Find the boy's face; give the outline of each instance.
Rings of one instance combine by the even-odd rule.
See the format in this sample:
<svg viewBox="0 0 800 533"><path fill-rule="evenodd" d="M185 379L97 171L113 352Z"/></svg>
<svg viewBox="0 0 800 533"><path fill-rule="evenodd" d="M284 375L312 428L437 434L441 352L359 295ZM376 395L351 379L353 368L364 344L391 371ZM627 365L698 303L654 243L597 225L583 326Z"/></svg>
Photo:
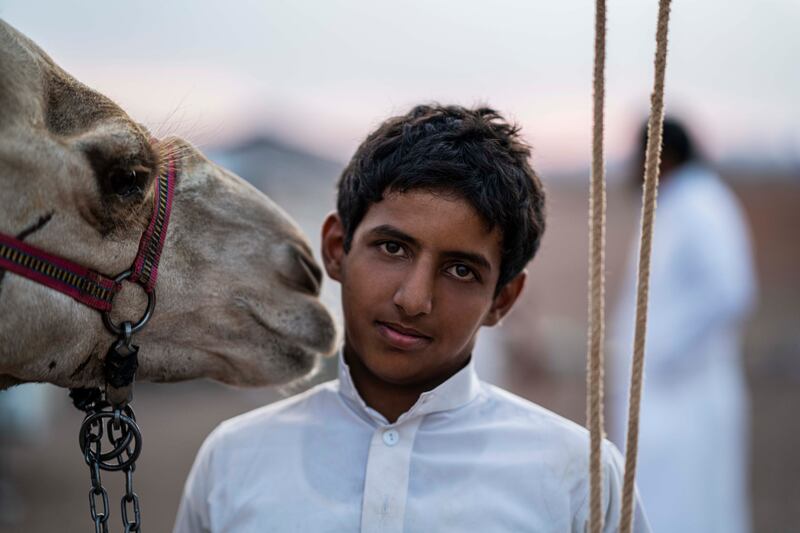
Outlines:
<svg viewBox="0 0 800 533"><path fill-rule="evenodd" d="M488 232L482 219L467 201L452 195L413 190L405 193L388 193L381 202L372 205L356 229L349 252L345 254L343 248L344 230L337 215L330 215L323 226L323 257L328 274L341 283L347 354L358 357L371 374L383 381L397 385L415 385L445 379L462 367L470 356L478 329L483 325L494 325L509 311L524 285L525 274L520 274L494 297L501 261L501 235L498 227Z"/></svg>

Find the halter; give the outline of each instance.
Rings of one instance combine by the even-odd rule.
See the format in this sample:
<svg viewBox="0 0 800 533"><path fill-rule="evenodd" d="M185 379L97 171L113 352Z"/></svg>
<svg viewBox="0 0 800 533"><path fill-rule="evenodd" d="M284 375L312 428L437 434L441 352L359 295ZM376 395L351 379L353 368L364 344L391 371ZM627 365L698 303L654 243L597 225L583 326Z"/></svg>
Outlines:
<svg viewBox="0 0 800 533"><path fill-rule="evenodd" d="M77 408L87 412L79 433L79 443L85 460L90 469L92 487L89 492L90 512L97 533L107 532L109 515L108 497L100 478L100 471L124 471L126 478L125 493L121 501L122 520L126 531L140 531L141 521L138 496L133 490L133 475L136 460L141 452L142 438L132 409L128 404L132 398L132 385L138 365L138 346L132 344L132 335L142 329L152 316L156 302L155 288L159 262L166 236L174 194L176 167L174 160L170 159L165 173L156 179L153 214L140 240L138 251L131 268L112 278L64 258L49 253L12 236L0 233L0 269L5 269L67 295L79 302L102 313L103 323L117 339L109 349L104 362L104 374L106 382L105 398L99 389L72 389L70 395ZM114 323L110 315L115 297L125 280L140 285L148 296L147 310L137 322ZM110 442L112 450L102 454L101 443L104 438Z"/></svg>
<svg viewBox="0 0 800 533"><path fill-rule="evenodd" d="M154 200L154 211L147 228L141 238L137 255L130 269L112 278L61 257L54 255L6 234L0 233L0 267L65 294L85 305L103 313L104 322L112 333L119 335L123 330L111 321L109 314L112 308L114 296L121 290L121 282L126 279L139 284L148 295L148 312L137 324L139 330L149 318L155 303L154 291L158 273L158 265L167 230L174 192L175 164L170 160L167 171L157 179Z"/></svg>
<svg viewBox="0 0 800 533"><path fill-rule="evenodd" d="M166 235L174 195L175 163L171 158L167 166L167 171L157 178L154 199L154 210L148 225L140 240L138 252L130 269L112 278L59 256L54 255L6 234L0 233L0 267L67 295L79 302L102 313L103 322L107 329L119 339L110 349L105 360L106 394L113 405L122 406L130 400L131 386L138 363L136 356L138 348L131 343L131 335L141 330L149 320L155 308L155 286L158 274L158 266ZM148 302L144 315L135 323L124 322L120 325L114 323L110 316L114 298L121 289L124 280L139 284L147 294Z"/></svg>

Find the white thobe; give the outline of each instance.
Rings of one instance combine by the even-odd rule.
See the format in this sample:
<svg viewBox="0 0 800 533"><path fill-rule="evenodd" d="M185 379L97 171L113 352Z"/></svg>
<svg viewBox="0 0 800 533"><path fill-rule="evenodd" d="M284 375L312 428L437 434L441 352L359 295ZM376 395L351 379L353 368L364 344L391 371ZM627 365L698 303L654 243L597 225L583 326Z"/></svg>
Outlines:
<svg viewBox="0 0 800 533"><path fill-rule="evenodd" d="M696 164L680 167L665 179L659 192L652 251L644 385L640 427L637 478L653 530L666 532L741 533L749 530L747 483L747 430L748 404L740 354L740 327L754 300L755 282L747 227L735 196L714 173ZM612 377L613 440L624 448L628 382L634 330L637 240L612 326L614 365Z"/></svg>
<svg viewBox="0 0 800 533"><path fill-rule="evenodd" d="M346 364L340 359L340 379L318 386L302 394L224 422L204 442L188 477L174 532L361 532L390 533L413 532L583 532L588 516L588 436L585 429L538 406L478 380L472 362L437 388L421 395L417 403L393 424L363 402L353 385ZM614 531L619 521L622 465L618 450L606 440L603 450L605 531ZM637 500L635 531L650 531Z"/></svg>

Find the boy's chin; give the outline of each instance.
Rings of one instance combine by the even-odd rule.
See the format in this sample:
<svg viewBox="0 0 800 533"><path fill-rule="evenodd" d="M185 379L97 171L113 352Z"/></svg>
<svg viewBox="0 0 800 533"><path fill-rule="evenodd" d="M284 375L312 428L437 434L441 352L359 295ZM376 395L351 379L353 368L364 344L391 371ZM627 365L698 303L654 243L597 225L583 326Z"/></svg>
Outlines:
<svg viewBox="0 0 800 533"><path fill-rule="evenodd" d="M374 352L368 357L361 360L368 371L382 382L392 386L401 387L422 387L428 389L433 388L453 375L466 365L468 357L463 361L454 362L447 369L432 367L428 364L431 358L424 353L416 352L404 352L387 349Z"/></svg>
<svg viewBox="0 0 800 533"><path fill-rule="evenodd" d="M425 368L420 366L420 361L408 361L414 358L420 359L419 354L412 354L387 350L381 350L380 353L374 353L367 357L366 360L362 359L363 364L367 367L368 371L380 380L391 385L402 386L410 386L425 381Z"/></svg>

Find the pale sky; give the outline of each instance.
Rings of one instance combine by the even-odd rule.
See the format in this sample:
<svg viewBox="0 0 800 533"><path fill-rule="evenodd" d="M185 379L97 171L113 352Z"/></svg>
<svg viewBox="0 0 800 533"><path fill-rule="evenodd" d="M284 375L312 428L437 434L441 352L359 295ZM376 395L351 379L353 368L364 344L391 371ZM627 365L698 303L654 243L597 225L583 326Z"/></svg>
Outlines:
<svg viewBox="0 0 800 533"><path fill-rule="evenodd" d="M590 151L594 3L589 1L344 1L139 1L133 2L0 0L0 16L37 42L70 74L117 101L135 118L161 133L177 133L209 148L256 131L272 133L340 161L346 161L363 136L386 116L405 111L414 103L434 100L465 104L488 103L522 124L526 137L534 148L536 166L548 173L586 167ZM796 0L674 0L667 74L667 110L687 119L712 159L767 159L800 164L800 33L800 3ZM610 162L628 155L636 126L646 115L652 85L656 0L608 0L607 153Z"/></svg>

